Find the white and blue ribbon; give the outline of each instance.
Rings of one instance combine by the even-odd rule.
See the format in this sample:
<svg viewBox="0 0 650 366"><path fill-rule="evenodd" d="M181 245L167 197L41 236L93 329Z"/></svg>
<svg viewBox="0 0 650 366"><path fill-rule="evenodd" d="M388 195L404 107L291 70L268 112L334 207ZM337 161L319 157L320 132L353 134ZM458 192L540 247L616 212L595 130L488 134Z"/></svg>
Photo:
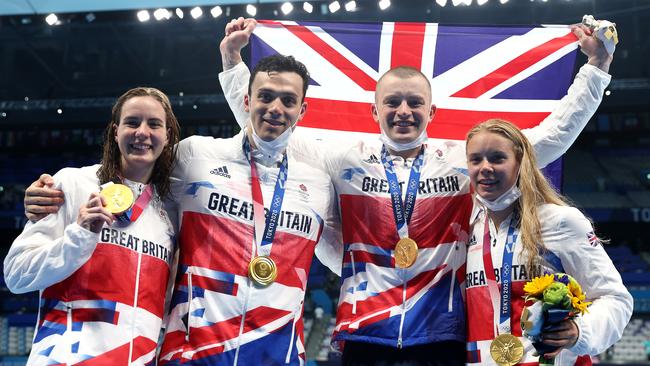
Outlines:
<svg viewBox="0 0 650 366"><path fill-rule="evenodd" d="M264 220L264 205L259 178L251 152L250 144L247 138L244 138L243 147L244 153L251 167L251 177L254 220L255 236L257 255L262 255L266 256L270 255L272 245L280 216L283 199L285 192L285 184L288 177L288 161L286 152L283 156L275 185L274 191L268 213Z"/></svg>
<svg viewBox="0 0 650 366"><path fill-rule="evenodd" d="M409 234L408 227L414 208L417 195L421 170L423 163L423 157L424 147L421 148L417 156L414 160L410 173L409 179L407 184L405 197L402 201L402 193L394 168L392 161L388 156L388 152L385 146L382 146L381 158L387 179L390 193L394 217L399 237L402 238L407 238Z"/></svg>

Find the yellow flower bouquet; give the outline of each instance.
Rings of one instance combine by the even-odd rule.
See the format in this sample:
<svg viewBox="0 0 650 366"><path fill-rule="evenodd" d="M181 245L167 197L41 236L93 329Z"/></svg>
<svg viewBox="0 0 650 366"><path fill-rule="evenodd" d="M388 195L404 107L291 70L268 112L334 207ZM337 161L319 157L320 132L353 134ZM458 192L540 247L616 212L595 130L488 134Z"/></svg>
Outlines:
<svg viewBox="0 0 650 366"><path fill-rule="evenodd" d="M524 308L521 317L521 323L523 335L530 339L540 356L540 365L552 365L554 360L544 358L544 354L552 352L556 349L543 343L541 334L547 327L567 319L571 319L588 311L587 308L592 302L585 302L586 296L578 282L568 274L561 273L543 275L535 278L525 284L524 288L526 304L531 304Z"/></svg>

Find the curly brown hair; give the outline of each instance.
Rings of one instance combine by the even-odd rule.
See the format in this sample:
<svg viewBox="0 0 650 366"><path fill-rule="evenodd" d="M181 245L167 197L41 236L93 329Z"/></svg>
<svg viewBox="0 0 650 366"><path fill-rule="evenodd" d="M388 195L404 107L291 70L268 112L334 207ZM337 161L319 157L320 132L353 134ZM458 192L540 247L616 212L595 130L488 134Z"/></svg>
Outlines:
<svg viewBox="0 0 650 366"><path fill-rule="evenodd" d="M166 128L168 132L168 142L163 151L156 161L153 170L149 183L153 184L159 196L164 199L170 194L170 183L169 178L175 163L176 147L180 138L180 127L176 117L173 112L169 98L161 91L155 88L147 87L137 87L129 90L119 97L113 107L111 119L106 128L104 136L103 153L101 163L101 167L97 173L101 185L110 181L117 183L121 182L120 171L121 154L117 143L114 138L116 129L120 122L122 109L125 102L134 97L148 96L153 98L160 102L165 112L166 118Z"/></svg>

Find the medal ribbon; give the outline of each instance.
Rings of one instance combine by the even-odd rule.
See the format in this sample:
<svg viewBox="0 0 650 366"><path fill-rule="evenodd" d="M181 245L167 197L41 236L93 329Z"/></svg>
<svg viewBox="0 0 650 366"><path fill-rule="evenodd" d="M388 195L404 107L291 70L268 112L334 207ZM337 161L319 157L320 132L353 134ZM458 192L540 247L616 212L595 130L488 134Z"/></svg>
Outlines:
<svg viewBox="0 0 650 366"><path fill-rule="evenodd" d="M511 300L512 280L511 271L515 245L518 234L518 230L515 226L519 219L516 210L512 215L504 248L500 278L502 287L501 292L499 291L490 248L491 242L489 226L489 219L485 211L485 219L483 243L483 260L489 293L492 301L494 318L495 336L505 333L511 333L511 327L510 323L511 313Z"/></svg>
<svg viewBox="0 0 650 366"><path fill-rule="evenodd" d="M251 176L253 207L255 235L254 236L257 250L257 254L266 256L270 255L272 244L280 215L285 189L285 185L287 178L288 164L286 152L283 156L275 186L272 200L266 220L264 217L264 205L262 191L258 173L253 159L249 142L247 137L244 137L244 153L251 167Z"/></svg>
<svg viewBox="0 0 650 366"><path fill-rule="evenodd" d="M423 164L423 157L424 147L421 148L417 156L414 160L410 173L409 180L407 185L405 198L403 202L400 186L394 168L393 162L389 159L386 147L382 146L381 158L388 182L394 217L400 239L408 237L408 227L415 204L418 189L421 167Z"/></svg>
<svg viewBox="0 0 650 366"><path fill-rule="evenodd" d="M134 222L136 221L149 203L152 198L153 194L153 187L151 184L147 184L145 190L141 194L136 200L132 207L123 214L126 216L127 221Z"/></svg>

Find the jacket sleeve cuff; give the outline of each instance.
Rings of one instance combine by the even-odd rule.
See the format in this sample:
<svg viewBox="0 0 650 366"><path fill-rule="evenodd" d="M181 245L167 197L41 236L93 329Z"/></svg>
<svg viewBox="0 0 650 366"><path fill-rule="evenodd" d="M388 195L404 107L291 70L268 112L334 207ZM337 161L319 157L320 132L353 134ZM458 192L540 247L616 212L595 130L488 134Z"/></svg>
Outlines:
<svg viewBox="0 0 650 366"><path fill-rule="evenodd" d="M589 346L587 337L588 329L588 325L586 324L581 316L574 318L573 320L577 327L579 333L578 338L576 342L569 350L578 356L588 354Z"/></svg>
<svg viewBox="0 0 650 366"><path fill-rule="evenodd" d="M587 76L587 81L599 90L603 91L609 84L611 80L612 76L606 72L595 66L586 63L579 69L579 74Z"/></svg>
<svg viewBox="0 0 650 366"><path fill-rule="evenodd" d="M242 129L247 125L249 117L249 113L245 111L244 102L244 95L248 92L247 88L250 75L248 68L244 62L240 62L231 69L224 71L219 74L219 80L226 100L238 124Z"/></svg>
<svg viewBox="0 0 650 366"><path fill-rule="evenodd" d="M243 75L243 70L242 69L248 70L246 65L244 62L240 62L233 67L227 70L221 72L218 74L220 85L228 84L227 81L236 77L239 75Z"/></svg>

